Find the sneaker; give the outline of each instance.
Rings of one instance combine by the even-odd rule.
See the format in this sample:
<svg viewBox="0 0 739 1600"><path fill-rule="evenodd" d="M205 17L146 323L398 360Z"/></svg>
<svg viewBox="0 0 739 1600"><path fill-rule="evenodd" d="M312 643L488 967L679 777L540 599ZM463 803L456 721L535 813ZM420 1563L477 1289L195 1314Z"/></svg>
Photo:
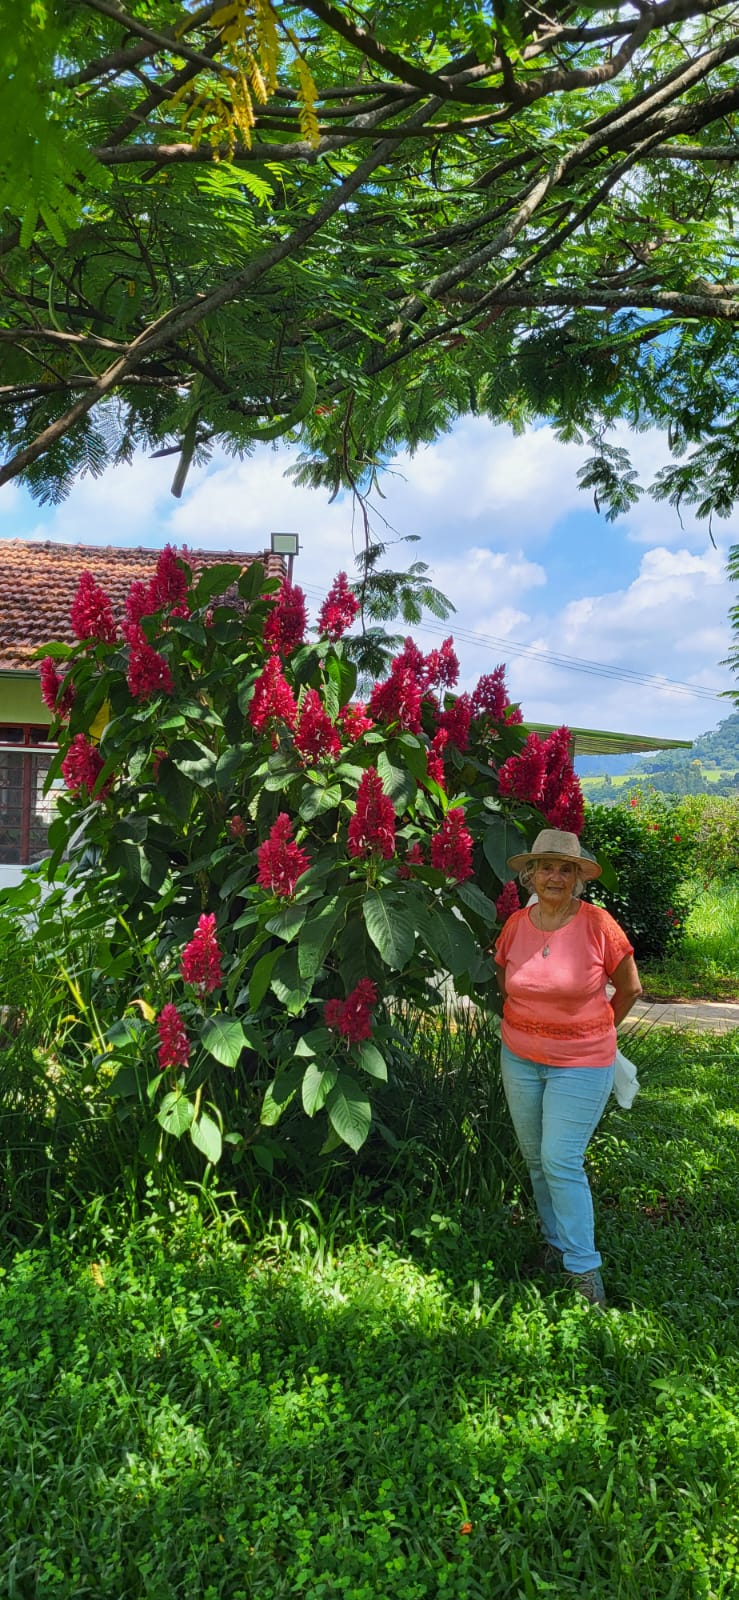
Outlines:
<svg viewBox="0 0 739 1600"><path fill-rule="evenodd" d="M556 1276L565 1270L563 1265L562 1252L547 1242L544 1247L539 1259L539 1269L544 1273L550 1276Z"/></svg>
<svg viewBox="0 0 739 1600"><path fill-rule="evenodd" d="M575 1290L591 1305L602 1308L606 1306L606 1298L603 1281L600 1269L596 1268L583 1273L568 1272L567 1275Z"/></svg>

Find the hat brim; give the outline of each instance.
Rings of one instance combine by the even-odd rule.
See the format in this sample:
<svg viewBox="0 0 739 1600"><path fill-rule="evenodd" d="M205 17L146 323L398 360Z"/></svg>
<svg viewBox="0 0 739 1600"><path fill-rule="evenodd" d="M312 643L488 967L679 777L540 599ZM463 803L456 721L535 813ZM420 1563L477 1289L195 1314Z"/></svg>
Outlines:
<svg viewBox="0 0 739 1600"><path fill-rule="evenodd" d="M589 881L599 878L602 873L602 868L594 859L587 855L577 856L556 852L542 851L540 852L527 852L515 855L507 859L507 864L514 872L518 872L544 858L559 860L576 865L583 879Z"/></svg>

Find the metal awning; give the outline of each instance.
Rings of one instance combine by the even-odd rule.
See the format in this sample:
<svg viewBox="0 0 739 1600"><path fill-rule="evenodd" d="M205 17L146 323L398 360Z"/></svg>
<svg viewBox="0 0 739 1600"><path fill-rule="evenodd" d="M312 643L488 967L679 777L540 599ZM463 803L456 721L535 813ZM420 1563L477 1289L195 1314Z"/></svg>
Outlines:
<svg viewBox="0 0 739 1600"><path fill-rule="evenodd" d="M620 755L682 748L691 749L694 741L687 741L571 727L572 756L593 755ZM546 736L555 730L556 725L533 722L526 719L524 725L527 730Z"/></svg>

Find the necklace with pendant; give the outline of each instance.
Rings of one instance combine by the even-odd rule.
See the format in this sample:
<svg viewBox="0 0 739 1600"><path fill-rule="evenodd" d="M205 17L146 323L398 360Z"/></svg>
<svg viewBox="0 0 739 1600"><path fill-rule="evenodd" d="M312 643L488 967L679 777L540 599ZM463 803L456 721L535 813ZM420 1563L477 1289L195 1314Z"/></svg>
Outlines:
<svg viewBox="0 0 739 1600"><path fill-rule="evenodd" d="M564 926L569 919L569 912L564 922L548 932L546 930L542 930L546 935L545 942L541 950L541 954L542 958L547 958L550 954L551 945L550 941L554 934L559 931Z"/></svg>

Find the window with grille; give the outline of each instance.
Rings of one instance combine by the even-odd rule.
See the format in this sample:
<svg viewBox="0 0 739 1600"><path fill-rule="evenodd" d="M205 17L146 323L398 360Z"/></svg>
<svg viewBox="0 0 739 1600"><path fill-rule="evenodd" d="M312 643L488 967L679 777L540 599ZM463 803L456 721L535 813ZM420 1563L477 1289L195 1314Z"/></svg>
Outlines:
<svg viewBox="0 0 739 1600"><path fill-rule="evenodd" d="M48 741L48 728L42 726L12 724L0 726L0 865L25 865L38 861L48 854L47 833L54 814L55 798L53 789L44 795L44 783L57 747Z"/></svg>

